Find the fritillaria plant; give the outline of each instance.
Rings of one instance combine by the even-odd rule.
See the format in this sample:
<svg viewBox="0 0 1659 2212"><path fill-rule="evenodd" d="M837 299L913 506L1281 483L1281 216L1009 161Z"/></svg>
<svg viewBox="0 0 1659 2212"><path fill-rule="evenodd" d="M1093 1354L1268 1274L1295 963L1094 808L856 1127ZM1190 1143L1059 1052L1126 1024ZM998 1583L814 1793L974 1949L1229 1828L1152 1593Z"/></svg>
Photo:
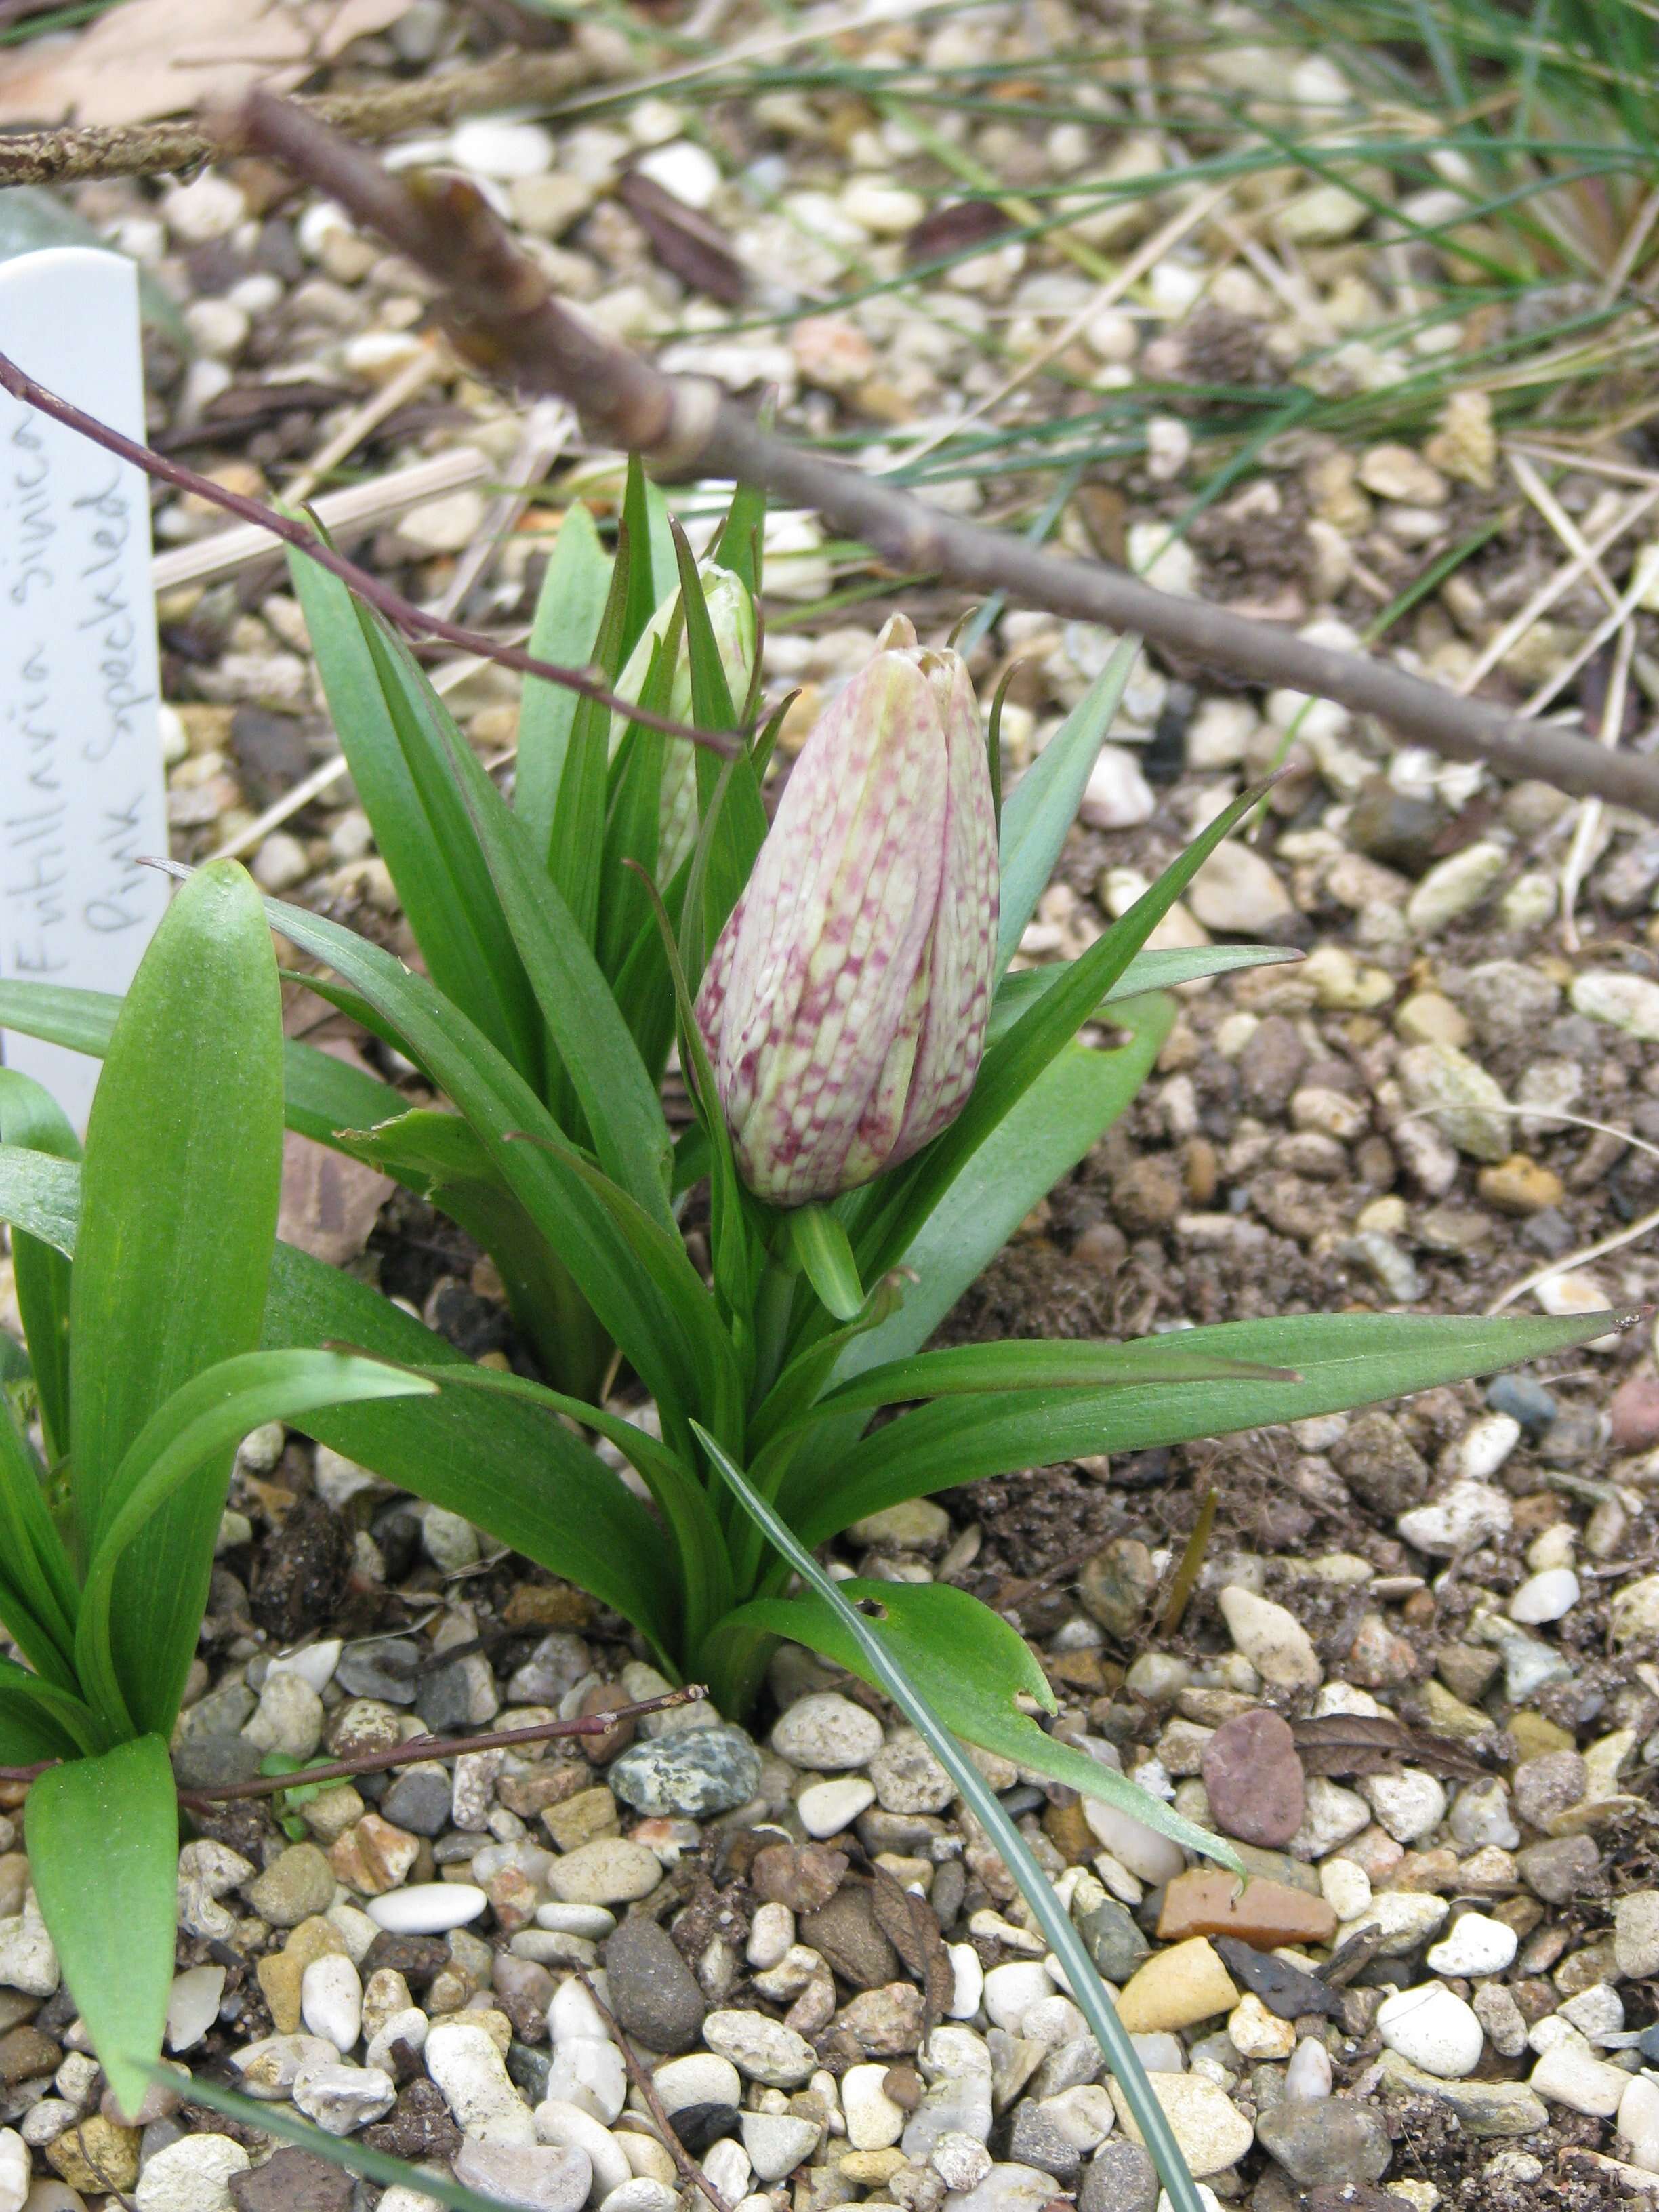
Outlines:
<svg viewBox="0 0 1659 2212"><path fill-rule="evenodd" d="M770 830L761 797L782 710L733 750L678 754L661 732L530 685L509 804L401 646L330 576L299 571L324 684L423 956L425 974L317 914L268 901L270 921L314 966L306 978L412 1063L426 1096L412 1098L300 1043L285 1048L289 1125L378 1164L447 1211L495 1257L529 1349L518 1374L476 1365L358 1279L280 1255L264 1319L267 1345L341 1340L448 1384L431 1401L359 1405L304 1417L311 1434L586 1588L629 1621L670 1675L708 1680L729 1712L747 1711L780 1633L835 1648L830 1625L715 1472L708 1440L810 1548L884 1507L973 1479L1309 1416L1455 1379L1589 1340L1607 1318L1466 1320L1354 1312L1184 1329L1121 1343L1017 1340L927 1350L938 1323L1037 1201L1074 1168L1135 1094L1176 1015L1167 988L1198 975L1291 957L1267 947L1147 952L1149 935L1253 801L1246 793L1079 959L1016 972L1014 952L1066 835L1135 654L1128 642L998 808L996 755L959 655L918 642L902 619L820 716L793 766ZM760 511L741 494L700 569L637 471L629 477L614 563L580 505L565 515L536 625L538 651L636 684L643 708L681 707L716 738L754 719L733 692L755 665ZM962 1734L1215 1854L1224 1847L1031 1717L1054 1699L1014 1627L951 1586L882 1584L882 1632L927 1653L943 1718ZM0 988L0 1021L96 1051L109 1031L111 1002L15 983ZM39 1155L0 1152L0 1212L52 1241L63 1213L30 1216ZM675 1044L696 1119L676 1136L664 1111L662 1078Z"/></svg>

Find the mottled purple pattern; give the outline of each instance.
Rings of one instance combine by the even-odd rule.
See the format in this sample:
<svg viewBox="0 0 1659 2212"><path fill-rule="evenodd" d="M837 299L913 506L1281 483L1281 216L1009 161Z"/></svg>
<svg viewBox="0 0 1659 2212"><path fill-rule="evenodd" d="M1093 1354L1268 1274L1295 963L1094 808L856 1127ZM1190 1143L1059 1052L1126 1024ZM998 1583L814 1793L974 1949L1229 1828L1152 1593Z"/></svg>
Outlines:
<svg viewBox="0 0 1659 2212"><path fill-rule="evenodd" d="M918 648L910 625L896 617L874 659L836 698L804 745L750 880L715 946L696 1004L743 1176L757 1194L785 1205L800 1205L854 1188L918 1150L962 1110L983 1056L998 916L996 839L983 738L965 666L957 654Z"/></svg>

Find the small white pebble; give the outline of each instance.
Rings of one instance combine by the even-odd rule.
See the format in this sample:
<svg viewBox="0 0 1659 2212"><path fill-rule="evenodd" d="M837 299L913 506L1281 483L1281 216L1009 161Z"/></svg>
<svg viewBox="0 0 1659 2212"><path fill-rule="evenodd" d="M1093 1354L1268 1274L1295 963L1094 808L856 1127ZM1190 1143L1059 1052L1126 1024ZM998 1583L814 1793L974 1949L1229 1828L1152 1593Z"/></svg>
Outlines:
<svg viewBox="0 0 1659 2212"><path fill-rule="evenodd" d="M1461 2079L1472 2072L1480 2061L1484 2045L1484 2032L1473 2009L1442 1983L1433 1982L1396 1992L1383 2000L1376 2013L1376 2027L1385 2045L1425 2071L1443 2079Z"/></svg>
<svg viewBox="0 0 1659 2212"><path fill-rule="evenodd" d="M483 1913L489 1901L484 1891L471 1884L441 1882L413 1885L368 1900L366 1910L369 1917L383 1930L400 1934L441 1934L468 1924Z"/></svg>
<svg viewBox="0 0 1659 2212"><path fill-rule="evenodd" d="M836 1777L809 1786L797 1799L797 1809L807 1834L817 1839L841 1834L876 1801L875 1785L862 1775Z"/></svg>
<svg viewBox="0 0 1659 2212"><path fill-rule="evenodd" d="M357 1971L349 1958L339 1954L326 1954L313 1960L304 1969L301 1991L301 2018L307 2031L331 2042L343 2055L354 2049L361 2032L362 2008L362 1984Z"/></svg>
<svg viewBox="0 0 1659 2212"><path fill-rule="evenodd" d="M1447 1936L1425 1953L1425 1964L1436 1973L1464 1977L1477 1977L1501 1973L1511 1964L1518 1950L1519 1937L1516 1930L1501 1922L1474 1911L1460 1914Z"/></svg>
<svg viewBox="0 0 1659 2212"><path fill-rule="evenodd" d="M1328 2052L1318 2040L1310 2036L1299 2041L1285 2069L1285 2093L1287 2100L1311 2102L1330 2096L1334 2081L1334 2070Z"/></svg>
<svg viewBox="0 0 1659 2212"><path fill-rule="evenodd" d="M1465 1432L1454 1449L1455 1474L1462 1479L1479 1481L1487 1480L1503 1466L1518 1443L1522 1433L1520 1423L1510 1415L1493 1413L1476 1420Z"/></svg>
<svg viewBox="0 0 1659 2212"><path fill-rule="evenodd" d="M1569 1566L1554 1566L1529 1576L1513 1594L1508 1609L1511 1620L1527 1626L1547 1624L1561 1619L1579 1602L1582 1589L1577 1573Z"/></svg>

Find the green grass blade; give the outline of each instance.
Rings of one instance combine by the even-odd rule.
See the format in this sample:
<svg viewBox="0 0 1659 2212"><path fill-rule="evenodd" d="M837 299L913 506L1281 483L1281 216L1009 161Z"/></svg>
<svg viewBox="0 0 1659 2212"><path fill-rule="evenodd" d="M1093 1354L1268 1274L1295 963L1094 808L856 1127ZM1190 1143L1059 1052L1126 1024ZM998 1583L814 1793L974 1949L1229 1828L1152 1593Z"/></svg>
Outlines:
<svg viewBox="0 0 1659 2212"><path fill-rule="evenodd" d="M1003 805L1000 841L1000 895L996 973L1006 972L1076 817L1092 768L1109 731L1140 650L1139 639L1127 636L1118 643L1103 670L1016 785Z"/></svg>
<svg viewBox="0 0 1659 2212"><path fill-rule="evenodd" d="M960 1796L1004 1860L1064 1969L1068 1984L1118 2081L1176 2212L1202 2212L1202 2202L1172 2130L1073 1924L1010 1816L884 1641L848 1601L781 1519L715 1448L711 1447L722 1475L748 1512L817 1598L837 1616L849 1648L857 1649L870 1676L896 1704L951 1777ZM898 1586L879 1585L883 1599Z"/></svg>

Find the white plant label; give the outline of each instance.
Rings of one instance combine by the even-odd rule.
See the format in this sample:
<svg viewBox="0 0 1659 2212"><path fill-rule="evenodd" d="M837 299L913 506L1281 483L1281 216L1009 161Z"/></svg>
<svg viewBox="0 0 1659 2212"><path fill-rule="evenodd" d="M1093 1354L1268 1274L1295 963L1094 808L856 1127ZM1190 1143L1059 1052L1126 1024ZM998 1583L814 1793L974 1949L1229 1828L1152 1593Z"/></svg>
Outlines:
<svg viewBox="0 0 1659 2212"><path fill-rule="evenodd" d="M139 860L167 853L148 494L143 471L33 409L0 392L0 977L123 994L167 902L167 879ZM42 249L0 264L0 349L44 386L136 441L145 437L137 268L124 258L91 248ZM84 1131L100 1062L8 1031L0 1039L5 1062L40 1079Z"/></svg>

